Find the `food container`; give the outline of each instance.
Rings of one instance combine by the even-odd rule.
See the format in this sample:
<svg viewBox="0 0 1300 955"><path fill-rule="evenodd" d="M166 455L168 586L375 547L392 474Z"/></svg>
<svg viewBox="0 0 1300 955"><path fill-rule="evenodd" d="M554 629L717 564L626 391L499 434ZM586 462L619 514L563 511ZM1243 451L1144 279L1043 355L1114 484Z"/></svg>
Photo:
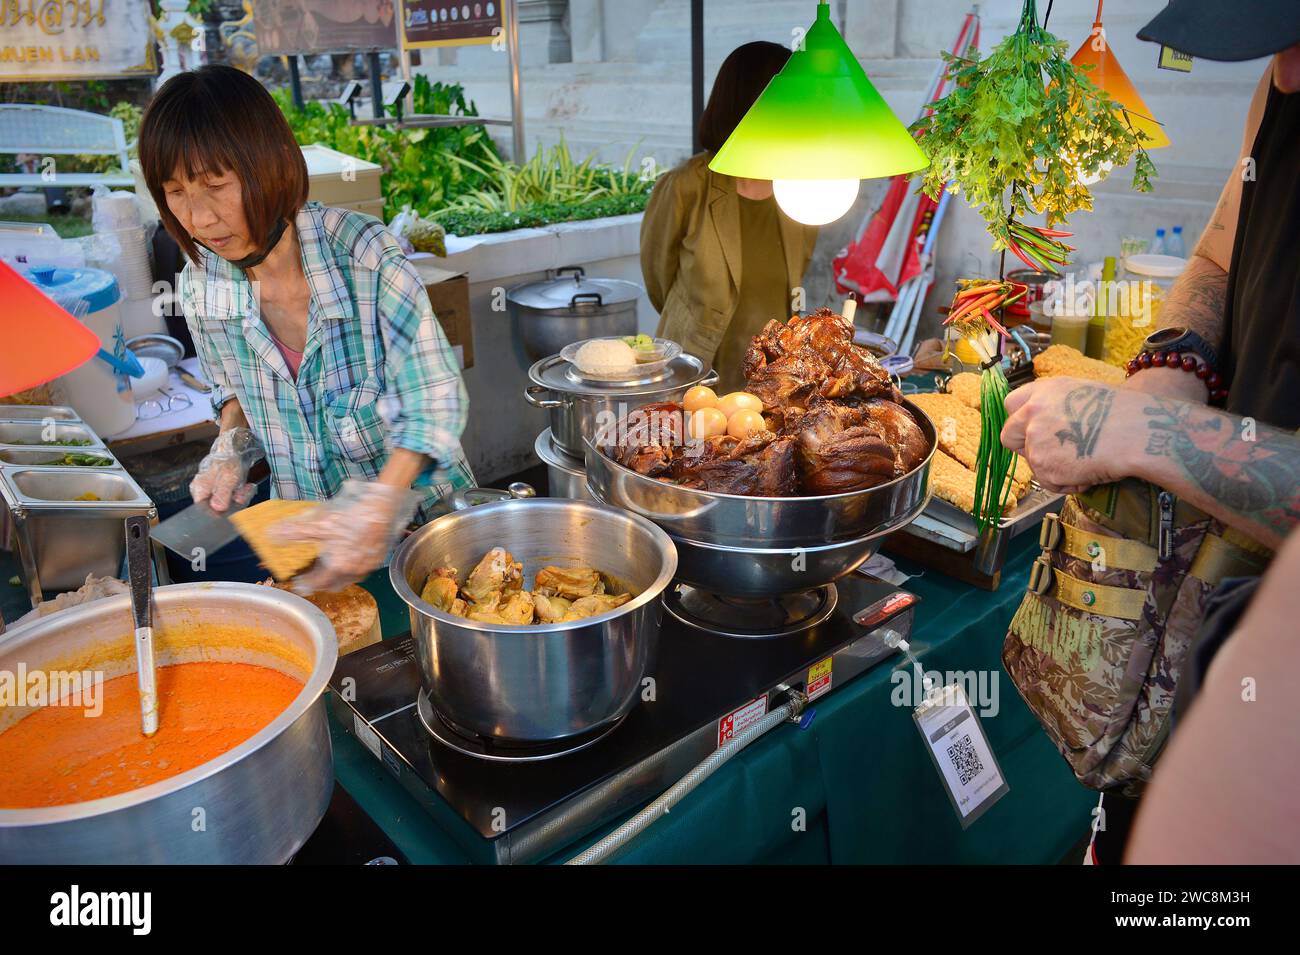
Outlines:
<svg viewBox="0 0 1300 955"><path fill-rule="evenodd" d="M548 469L549 497L563 498L592 501L593 499L587 486L584 462L580 459L574 459L557 449L554 442L549 428L539 434L535 442L535 453Z"/></svg>
<svg viewBox="0 0 1300 955"><path fill-rule="evenodd" d="M682 353L681 345L669 340L656 338L652 339L653 348L645 352L637 352L637 362L632 368L614 373L595 373L581 369L577 364L578 353L589 341L624 341L623 337L616 336L608 338L579 340L568 345L560 352L560 357L574 365L572 370L576 375L586 380L600 383L608 381L624 381L630 379L642 379L661 373L670 362Z"/></svg>
<svg viewBox="0 0 1300 955"><path fill-rule="evenodd" d="M26 406L19 408L0 407L0 545L12 539L16 543L22 580L34 607L47 592L80 587L88 574L117 577L125 552L124 519L135 515L156 517L155 505L91 430L66 407ZM57 464L69 452L103 461L99 466ZM6 414L22 412L25 420L3 420ZM60 444L71 440L90 444Z"/></svg>
<svg viewBox="0 0 1300 955"><path fill-rule="evenodd" d="M1123 259L1123 267L1114 286L1114 296L1107 299L1106 306L1107 321L1103 357L1107 363L1121 367L1138 354L1144 341L1156 328L1163 302L1173 284L1186 268L1187 259L1159 254L1136 254Z"/></svg>
<svg viewBox="0 0 1300 955"><path fill-rule="evenodd" d="M120 306L122 295L113 273L97 269L67 269L37 266L29 266L26 275L37 288L74 314L99 337L102 350L120 361L126 358L126 350ZM111 435L125 430L135 423L136 411L128 377L100 357L94 358L58 379L58 386L64 398L97 433Z"/></svg>
<svg viewBox="0 0 1300 955"><path fill-rule="evenodd" d="M567 738L610 723L627 713L637 700L657 643L662 606L659 598L677 570L677 553L667 534L642 517L585 502L535 497L472 507L438 518L413 534L397 549L390 567L391 584L410 609L411 626L423 687L434 710L464 730L500 740L535 742ZM594 567L637 595L632 600L608 613L568 623L507 626L476 622L439 611L418 597L429 575L437 567L452 566L465 576L493 547L505 547L522 565L526 585L546 565Z"/></svg>
<svg viewBox="0 0 1300 955"><path fill-rule="evenodd" d="M923 462L905 475L872 488L835 495L775 497L740 496L685 488L637 473L610 459L591 438L586 443L585 461L589 488L596 499L652 520L671 537L680 554L679 580L714 593L745 597L797 593L823 586L854 570L873 555L886 535L902 528L920 514L929 499L928 474L937 434L931 421L919 408L904 400L932 449Z"/></svg>
<svg viewBox="0 0 1300 955"><path fill-rule="evenodd" d="M547 280L519 285L508 290L506 297L512 316L517 318L525 350L534 360L557 354L568 344L591 338L637 334L637 302L644 293L642 286L624 280L586 277L582 267L573 266L556 269Z"/></svg>
<svg viewBox="0 0 1300 955"><path fill-rule="evenodd" d="M0 809L0 859L16 864L283 863L301 847L325 813L333 788L332 748L322 693L337 659L337 640L328 618L305 600L274 588L226 582L165 586L154 590L155 651L159 665L203 659L253 663L278 669L306 683L289 707L251 738L211 761L173 777L129 792L81 803L39 809ZM0 671L86 668L90 663L108 679L136 670L130 597L122 594L58 612L10 631L0 642ZM26 711L0 708L0 729L9 727ZM207 829L195 832L195 809L202 807ZM219 628L199 642L192 638L205 627Z"/></svg>
<svg viewBox="0 0 1300 955"><path fill-rule="evenodd" d="M529 370L530 385L525 388L524 397L530 405L548 410L550 427L555 446L560 451L576 459L584 457L584 438L596 434L598 428L615 423L636 407L655 402L680 400L691 386L702 384L707 386L717 384L718 376L704 361L690 354L681 354L659 373L623 381L599 381L582 377L571 364L557 354L535 363Z"/></svg>

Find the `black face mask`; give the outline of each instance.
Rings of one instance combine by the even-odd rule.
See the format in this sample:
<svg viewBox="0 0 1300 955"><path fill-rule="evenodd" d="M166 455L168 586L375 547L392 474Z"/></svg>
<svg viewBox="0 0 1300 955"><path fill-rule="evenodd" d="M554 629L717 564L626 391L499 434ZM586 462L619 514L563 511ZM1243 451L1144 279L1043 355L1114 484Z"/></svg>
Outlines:
<svg viewBox="0 0 1300 955"><path fill-rule="evenodd" d="M272 228L260 252L256 252L241 259L232 261L231 264L244 270L249 269L261 264L279 242L288 225L287 220L280 219ZM214 254L219 254L196 238L192 237L195 244Z"/></svg>

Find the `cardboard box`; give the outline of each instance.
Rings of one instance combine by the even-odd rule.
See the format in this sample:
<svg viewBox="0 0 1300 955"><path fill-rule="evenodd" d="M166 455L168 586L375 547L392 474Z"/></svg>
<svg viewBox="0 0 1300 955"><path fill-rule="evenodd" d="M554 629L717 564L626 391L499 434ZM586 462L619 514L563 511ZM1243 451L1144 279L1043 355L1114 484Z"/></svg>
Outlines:
<svg viewBox="0 0 1300 955"><path fill-rule="evenodd" d="M435 315L461 364L462 370L473 367L473 337L470 307L469 282L466 274L452 272L435 265L436 257L417 253L409 258L420 274Z"/></svg>

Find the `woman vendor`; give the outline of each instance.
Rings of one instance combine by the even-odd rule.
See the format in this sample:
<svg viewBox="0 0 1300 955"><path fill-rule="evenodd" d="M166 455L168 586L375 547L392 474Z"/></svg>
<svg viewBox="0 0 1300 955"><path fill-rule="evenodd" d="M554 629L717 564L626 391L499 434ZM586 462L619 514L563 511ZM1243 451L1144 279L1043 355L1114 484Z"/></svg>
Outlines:
<svg viewBox="0 0 1300 955"><path fill-rule="evenodd" d="M221 513L253 496L248 468L263 456L269 463L275 497L330 502L277 536L319 542L319 558L294 584L301 592L338 589L383 565L396 538L413 520L428 521L451 490L474 484L459 441L466 419L467 395L454 358L417 273L382 222L361 213L308 202L307 170L300 148L274 99L254 78L226 65L210 65L173 77L159 90L144 113L139 138L140 165L165 227L189 259L180 277L179 299L206 378L221 430L191 486L192 497Z"/></svg>
<svg viewBox="0 0 1300 955"><path fill-rule="evenodd" d="M771 181L740 179L710 171L708 164L773 77L783 68L792 51L774 42L752 42L734 49L720 68L699 126L704 151L664 175L656 184L645 213L640 237L642 269L648 295L661 317L656 335L679 342L684 350L712 362L720 377L719 390L734 390L744 385L743 357L752 337L772 318L785 319L792 315L792 291L801 285L819 230L793 221L776 206Z"/></svg>

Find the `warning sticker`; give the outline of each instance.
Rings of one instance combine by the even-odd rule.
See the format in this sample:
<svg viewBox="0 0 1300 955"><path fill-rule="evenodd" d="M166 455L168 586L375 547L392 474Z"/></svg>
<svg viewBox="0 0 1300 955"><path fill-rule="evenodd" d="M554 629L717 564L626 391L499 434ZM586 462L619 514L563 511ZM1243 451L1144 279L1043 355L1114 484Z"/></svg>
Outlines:
<svg viewBox="0 0 1300 955"><path fill-rule="evenodd" d="M761 718L767 713L768 703L767 695L764 694L723 717L719 722L718 733L718 746L721 746Z"/></svg>
<svg viewBox="0 0 1300 955"><path fill-rule="evenodd" d="M823 695L831 689L832 681L832 657L828 657L809 668L805 684L805 692L809 701Z"/></svg>

